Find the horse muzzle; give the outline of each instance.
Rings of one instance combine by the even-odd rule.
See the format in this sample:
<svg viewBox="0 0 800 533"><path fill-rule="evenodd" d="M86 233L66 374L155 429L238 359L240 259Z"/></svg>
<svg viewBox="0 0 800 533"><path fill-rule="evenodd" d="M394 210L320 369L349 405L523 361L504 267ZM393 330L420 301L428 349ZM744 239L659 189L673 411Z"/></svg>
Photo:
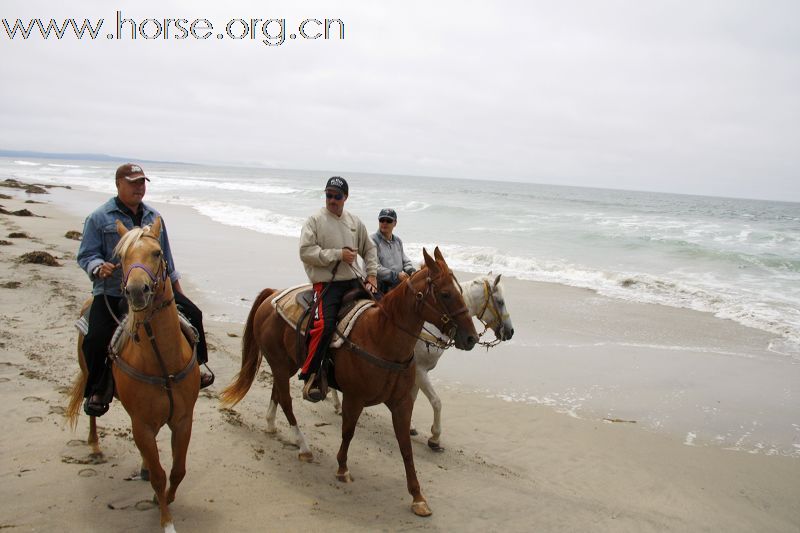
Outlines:
<svg viewBox="0 0 800 533"><path fill-rule="evenodd" d="M494 330L496 338L502 341L506 341L511 339L513 337L514 331L513 327L506 327L505 325L501 325L500 327Z"/></svg>
<svg viewBox="0 0 800 533"><path fill-rule="evenodd" d="M474 348L475 345L478 341L478 337L461 331L460 329L455 336L455 347L460 350L469 351Z"/></svg>
<svg viewBox="0 0 800 533"><path fill-rule="evenodd" d="M130 283L123 289L128 303L129 309L134 312L141 311L149 307L152 301L154 292L149 283Z"/></svg>

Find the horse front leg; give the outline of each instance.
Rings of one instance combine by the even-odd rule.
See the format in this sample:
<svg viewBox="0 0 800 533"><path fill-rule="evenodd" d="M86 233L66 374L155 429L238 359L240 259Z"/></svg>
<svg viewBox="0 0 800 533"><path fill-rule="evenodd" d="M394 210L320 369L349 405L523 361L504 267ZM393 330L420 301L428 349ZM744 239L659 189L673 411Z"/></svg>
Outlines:
<svg viewBox="0 0 800 533"><path fill-rule="evenodd" d="M341 482L348 483L354 481L347 466L347 461L349 446L354 434L357 422L363 410L363 404L354 400L351 400L349 395L343 394L342 409L342 440L340 448L337 454L338 468L336 475L336 479Z"/></svg>
<svg viewBox="0 0 800 533"><path fill-rule="evenodd" d="M174 532L174 527L171 515L168 508L168 504L166 496L166 475L160 463L159 458L156 437L157 432L144 424L138 423L132 417L132 432L135 443L141 454L143 460L150 469L150 483L155 493L155 497L160 509L160 523L165 532Z"/></svg>
<svg viewBox="0 0 800 533"><path fill-rule="evenodd" d="M442 406L440 398L434 389L427 371L418 369L416 384L422 391L429 401L433 409L434 418L431 428L431 436L428 441L428 446L434 451L441 452L445 450L440 446L441 426L441 410Z"/></svg>
<svg viewBox="0 0 800 533"><path fill-rule="evenodd" d="M413 403L409 393L397 403L387 404L392 414L393 426L405 467L408 491L412 496L412 511L419 516L430 516L432 512L421 492L414 464L413 455L409 430Z"/></svg>
<svg viewBox="0 0 800 533"><path fill-rule="evenodd" d="M189 416L184 417L179 423L170 425L172 434L171 441L173 462L170 474L170 484L166 496L168 504L174 502L177 489L186 474L186 460L191 434L193 421L190 411Z"/></svg>
<svg viewBox="0 0 800 533"><path fill-rule="evenodd" d="M420 375L427 372L417 364L415 382L410 392L412 400L412 405L414 405L416 401L418 395L419 389ZM418 432L415 427L412 419L409 433L412 437L418 435Z"/></svg>

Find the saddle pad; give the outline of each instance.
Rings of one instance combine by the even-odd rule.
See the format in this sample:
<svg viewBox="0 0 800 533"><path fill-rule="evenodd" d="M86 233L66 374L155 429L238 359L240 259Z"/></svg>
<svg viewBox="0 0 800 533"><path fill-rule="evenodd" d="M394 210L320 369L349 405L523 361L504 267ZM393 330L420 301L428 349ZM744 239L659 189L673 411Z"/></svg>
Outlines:
<svg viewBox="0 0 800 533"><path fill-rule="evenodd" d="M303 284L283 290L271 299L271 303L278 313L293 329L297 330L297 323L303 315L304 310L296 301L297 294L312 288L312 284ZM343 339L339 336L338 331L342 332L345 338L349 335L357 320L363 312L376 303L372 300L365 299L356 301L352 309L343 317L339 320L337 330L332 339L330 347L337 348L343 344ZM300 330L305 334L305 324Z"/></svg>
<svg viewBox="0 0 800 533"><path fill-rule="evenodd" d="M109 352L115 356L119 355L123 348L125 343L129 337L126 329L130 316L126 314L115 331L108 348ZM193 348L198 342L199 338L199 334L197 330L182 313L178 312L180 326L182 332Z"/></svg>

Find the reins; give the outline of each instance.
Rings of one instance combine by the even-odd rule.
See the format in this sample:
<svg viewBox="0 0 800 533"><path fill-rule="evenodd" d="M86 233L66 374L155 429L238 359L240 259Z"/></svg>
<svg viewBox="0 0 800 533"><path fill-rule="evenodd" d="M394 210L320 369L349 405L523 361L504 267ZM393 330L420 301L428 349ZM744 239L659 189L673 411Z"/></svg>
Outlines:
<svg viewBox="0 0 800 533"><path fill-rule="evenodd" d="M419 271L406 279L406 284L413 294L415 301L415 311L418 315L423 304L437 312L443 313L441 319L444 324L452 323L453 337L458 327L453 318L469 312L466 305L454 312L448 310L446 304L437 297L437 286L429 275L426 279L426 291L417 291L410 280L421 271ZM402 371L408 369L415 359L413 351L409 359L400 363L385 360L369 352L347 338L337 328L337 332L348 349L366 361L376 366L395 372ZM393 321L386 311L382 306L378 306L379 311L397 328L404 333L425 343L429 342L420 335L415 334ZM435 307L427 301L427 296L431 294L438 307ZM461 287L454 274L450 272L457 285Z"/></svg>

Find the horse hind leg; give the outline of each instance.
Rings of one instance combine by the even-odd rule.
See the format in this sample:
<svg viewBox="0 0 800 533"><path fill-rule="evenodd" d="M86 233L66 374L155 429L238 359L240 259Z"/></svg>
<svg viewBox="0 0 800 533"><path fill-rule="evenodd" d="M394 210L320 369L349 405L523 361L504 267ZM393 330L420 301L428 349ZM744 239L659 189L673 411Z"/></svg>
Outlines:
<svg viewBox="0 0 800 533"><path fill-rule="evenodd" d="M331 400L333 404L335 414L340 415L342 414L341 403L337 392L335 389L331 389L332 394L331 396Z"/></svg>
<svg viewBox="0 0 800 533"><path fill-rule="evenodd" d="M173 521L168 506L166 494L166 474L160 463L159 458L155 432L143 425L138 423L133 418L132 431L135 443L141 454L143 460L150 469L150 483L155 493L155 499L159 505L160 513L160 523L165 532L174 531Z"/></svg>
<svg viewBox="0 0 800 533"><path fill-rule="evenodd" d="M89 432L87 440L87 444L91 445L92 452L90 457L95 458L99 458L103 456L103 454L99 446L99 440L97 430L97 424L95 416L90 416L89 425Z"/></svg>
<svg viewBox="0 0 800 533"><path fill-rule="evenodd" d="M274 415L277 408L272 408L276 403L280 405L292 430L296 443L299 448L298 457L300 461L309 463L313 461L313 454L307 444L304 436L298 425L296 418L293 412L292 398L290 392L288 371L279 370L273 367L273 386L272 397L267 417L268 431L275 432ZM270 425L270 412L272 415L271 428Z"/></svg>

